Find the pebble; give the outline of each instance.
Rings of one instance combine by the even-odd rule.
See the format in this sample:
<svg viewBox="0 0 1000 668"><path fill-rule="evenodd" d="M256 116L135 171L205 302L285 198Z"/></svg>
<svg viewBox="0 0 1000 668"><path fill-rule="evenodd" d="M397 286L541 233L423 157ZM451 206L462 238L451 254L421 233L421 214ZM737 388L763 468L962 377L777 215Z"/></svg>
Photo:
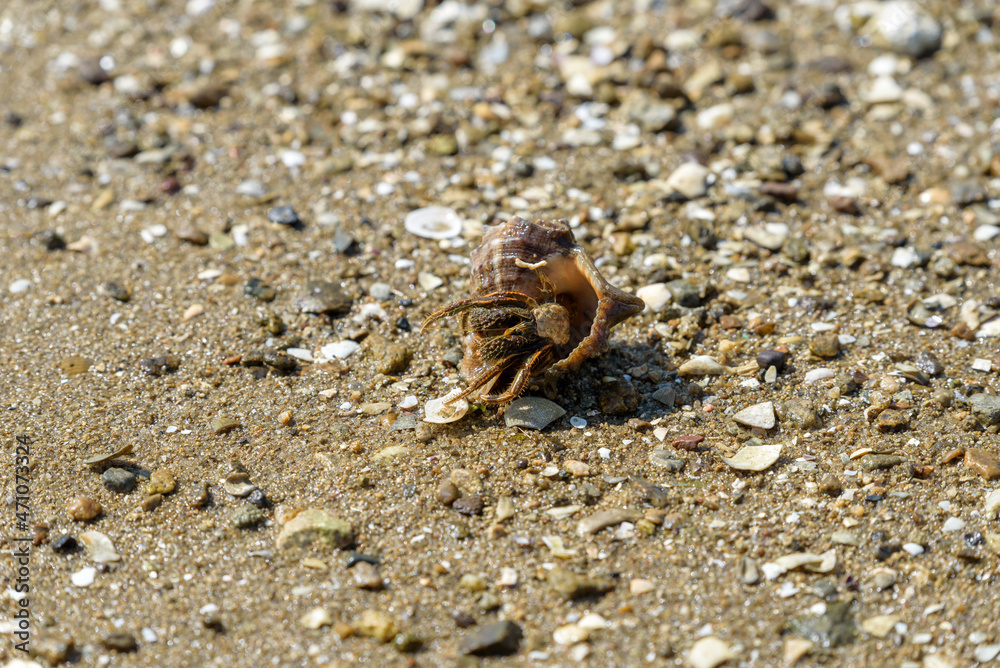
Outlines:
<svg viewBox="0 0 1000 668"><path fill-rule="evenodd" d="M663 468L670 472L675 473L682 471L685 465L685 461L670 451L661 449L655 449L650 452L649 458L649 462L656 467Z"/></svg>
<svg viewBox="0 0 1000 668"><path fill-rule="evenodd" d="M557 566L548 572L547 581L550 587L567 600L574 600L601 595L610 591L614 588L614 583L608 578L592 577L581 575L560 566Z"/></svg>
<svg viewBox="0 0 1000 668"><path fill-rule="evenodd" d="M920 4L911 0L892 0L880 4L876 14L870 21L875 38L879 43L898 53L915 58L919 58L931 55L941 47L943 31L941 24L931 16L923 11Z"/></svg>
<svg viewBox="0 0 1000 668"><path fill-rule="evenodd" d="M991 644L989 645L978 645L973 651L974 658L980 663L987 663L993 661L1000 653L1000 644Z"/></svg>
<svg viewBox="0 0 1000 668"><path fill-rule="evenodd" d="M181 361L179 356L172 354L158 356L144 359L140 363L140 369L149 376L159 377L175 371L179 368Z"/></svg>
<svg viewBox="0 0 1000 668"><path fill-rule="evenodd" d="M838 335L832 332L820 335L811 340L809 346L811 352L818 357L827 358L835 357L840 351L840 343Z"/></svg>
<svg viewBox="0 0 1000 668"><path fill-rule="evenodd" d="M152 512L160 506L164 498L162 494L152 494L143 499L140 503L141 509L145 512Z"/></svg>
<svg viewBox="0 0 1000 668"><path fill-rule="evenodd" d="M104 290L107 295L116 300L123 303L129 302L132 296L130 291L118 283L109 281L104 284Z"/></svg>
<svg viewBox="0 0 1000 668"><path fill-rule="evenodd" d="M350 310L353 300L343 292L342 288L335 283L327 281L310 281L305 284L297 301L297 305L302 312L314 314L336 314L346 312Z"/></svg>
<svg viewBox="0 0 1000 668"><path fill-rule="evenodd" d="M821 614L814 614L810 613L789 619L789 626L797 634L824 648L831 648L853 643L855 639L855 622L851 615L850 602L842 601L835 601L825 605L825 611Z"/></svg>
<svg viewBox="0 0 1000 668"><path fill-rule="evenodd" d="M687 663L692 668L715 668L738 657L731 649L730 644L715 636L707 636L694 643L688 652Z"/></svg>
<svg viewBox="0 0 1000 668"><path fill-rule="evenodd" d="M244 503L234 510L230 516L230 520L235 527L241 529L249 529L264 521L265 517L265 513L260 509L249 503Z"/></svg>
<svg viewBox="0 0 1000 668"><path fill-rule="evenodd" d="M691 281L685 280L675 280L666 283L666 287L671 294L674 302L683 307L688 308L697 308L702 304L701 287L697 284Z"/></svg>
<svg viewBox="0 0 1000 668"><path fill-rule="evenodd" d="M636 289L636 296L643 300L646 306L646 309L654 313L660 312L665 306L671 302L672 296L665 283L653 283Z"/></svg>
<svg viewBox="0 0 1000 668"><path fill-rule="evenodd" d="M984 504L984 516L989 521L996 520L1000 514L1000 488L987 493Z"/></svg>
<svg viewBox="0 0 1000 668"><path fill-rule="evenodd" d="M147 493L151 495L156 494L161 494L165 495L171 493L176 487L176 481L172 472L166 469L157 469L151 473L149 482L147 485Z"/></svg>
<svg viewBox="0 0 1000 668"><path fill-rule="evenodd" d="M237 420L227 417L218 417L220 418L213 419L210 426L213 433L219 435L227 433L242 427L242 424Z"/></svg>
<svg viewBox="0 0 1000 668"><path fill-rule="evenodd" d="M446 506L451 506L461 495L459 488L454 483L449 480L441 482L436 491L436 497L439 503Z"/></svg>
<svg viewBox="0 0 1000 668"><path fill-rule="evenodd" d="M61 359L59 363L59 368L62 373L70 377L79 375L87 372L94 363L91 359L79 356L69 356Z"/></svg>
<svg viewBox="0 0 1000 668"><path fill-rule="evenodd" d="M410 233L422 238L437 240L452 239L460 236L463 228L462 220L453 209L442 206L430 206L411 211L404 217L404 228Z"/></svg>
<svg viewBox="0 0 1000 668"><path fill-rule="evenodd" d="M673 171L666 180L666 187L687 199L694 199L704 196L707 192L707 180L711 172L707 167L695 162L685 162Z"/></svg>
<svg viewBox="0 0 1000 668"><path fill-rule="evenodd" d="M733 415L732 419L738 423L751 427L754 427L766 430L772 429L776 423L774 407L773 402L763 402L744 409Z"/></svg>
<svg viewBox="0 0 1000 668"><path fill-rule="evenodd" d="M79 546L77 540L72 535L64 534L54 540L51 544L53 551L60 553L70 553L76 550Z"/></svg>
<svg viewBox="0 0 1000 668"><path fill-rule="evenodd" d="M623 509L612 509L601 511L582 520L578 523L577 530L578 535L583 536L591 535L609 526L616 526L624 522L635 522L642 518L642 514L638 511Z"/></svg>
<svg viewBox="0 0 1000 668"><path fill-rule="evenodd" d="M700 111L696 117L696 124L699 129L709 131L720 129L730 124L733 120L735 116L735 107L729 103L721 103Z"/></svg>
<svg viewBox="0 0 1000 668"><path fill-rule="evenodd" d="M777 373L781 373L784 369L788 358L788 354L777 350L762 350L755 358L760 369L768 369L771 367L775 367Z"/></svg>
<svg viewBox="0 0 1000 668"><path fill-rule="evenodd" d="M368 349L373 368L379 373L388 375L400 373L407 368L413 355L412 349L401 343L393 341L384 336L372 335L365 339L365 347Z"/></svg>
<svg viewBox="0 0 1000 668"><path fill-rule="evenodd" d="M135 651L139 648L137 642L131 634L123 632L113 632L104 637L101 642L103 646L107 649L121 653L130 653Z"/></svg>
<svg viewBox="0 0 1000 668"><path fill-rule="evenodd" d="M965 450L964 465L973 470L983 478L988 481L994 480L1000 478L1000 458L984 449L976 447L967 447Z"/></svg>
<svg viewBox="0 0 1000 668"><path fill-rule="evenodd" d="M473 516L482 514L485 504L484 498L478 495L461 497L453 501L452 508L465 515Z"/></svg>
<svg viewBox="0 0 1000 668"><path fill-rule="evenodd" d="M12 294L20 294L25 292L32 287L32 281L25 279L18 279L11 282L9 286L9 292Z"/></svg>
<svg viewBox="0 0 1000 668"><path fill-rule="evenodd" d="M72 498L66 505L66 512L72 520L80 522L87 522L92 520L99 516L103 510L100 503L90 497L84 496Z"/></svg>
<svg viewBox="0 0 1000 668"><path fill-rule="evenodd" d="M100 563L113 563L121 560L121 556L117 553L111 540L108 536L100 532L94 531L88 531L80 534L79 540L84 546L91 560Z"/></svg>
<svg viewBox="0 0 1000 668"><path fill-rule="evenodd" d="M982 393L971 395L968 401L971 412L981 423L987 426L996 425L1000 425L1000 397Z"/></svg>
<svg viewBox="0 0 1000 668"><path fill-rule="evenodd" d="M351 569L356 587L360 589L371 590L381 590L384 586L384 581L376 566L364 561L355 564Z"/></svg>
<svg viewBox="0 0 1000 668"><path fill-rule="evenodd" d="M97 569L93 567L86 567L71 575L71 581L74 586L84 588L90 586L95 580Z"/></svg>
<svg viewBox="0 0 1000 668"><path fill-rule="evenodd" d="M739 579L741 583L749 585L756 584L760 579L760 572L755 562L747 557L743 557L740 564Z"/></svg>
<svg viewBox="0 0 1000 668"><path fill-rule="evenodd" d="M713 375L721 375L727 372L727 367L720 364L713 358L707 355L696 356L685 362L676 370L681 377L697 377Z"/></svg>
<svg viewBox="0 0 1000 668"><path fill-rule="evenodd" d="M833 370L824 368L817 368L819 369L814 369L807 372L804 377L804 382L808 384L831 378L836 375Z"/></svg>
<svg viewBox="0 0 1000 668"><path fill-rule="evenodd" d="M860 469L868 471L890 469L901 464L905 464L908 460L904 457L896 455L880 454L866 454L859 461Z"/></svg>
<svg viewBox="0 0 1000 668"><path fill-rule="evenodd" d="M553 633L553 639L557 644L565 646L572 645L583 642L585 642L589 639L591 632L575 624L568 624L556 628Z"/></svg>
<svg viewBox="0 0 1000 668"><path fill-rule="evenodd" d="M301 224L301 220L293 207L288 205L283 205L269 209L267 213L267 217L270 222L282 225L291 226L296 226Z"/></svg>
<svg viewBox="0 0 1000 668"><path fill-rule="evenodd" d="M131 472L121 468L111 467L106 470L102 475L102 482L105 488L113 492L124 494L131 492L135 488L137 481L136 475Z"/></svg>
<svg viewBox="0 0 1000 668"><path fill-rule="evenodd" d="M958 532L965 528L966 524L964 520L956 517L950 517L945 522L941 530L948 533Z"/></svg>
<svg viewBox="0 0 1000 668"><path fill-rule="evenodd" d="M307 629L316 630L333 624L333 618L327 610L321 607L316 607L303 615L299 620L300 625Z"/></svg>
<svg viewBox="0 0 1000 668"><path fill-rule="evenodd" d="M320 350L321 355L330 359L345 359L361 348L360 344L355 341L347 339L345 340L325 345Z"/></svg>
<svg viewBox="0 0 1000 668"><path fill-rule="evenodd" d="M337 549L346 547L354 543L354 532L351 524L344 520L319 509L305 509L283 525L276 541L277 549L302 548L314 545Z"/></svg>
<svg viewBox="0 0 1000 668"><path fill-rule="evenodd" d="M497 656L513 654L518 651L523 634L521 628L515 623L509 620L501 620L472 629L461 641L459 648L460 653L465 655L486 656Z"/></svg>

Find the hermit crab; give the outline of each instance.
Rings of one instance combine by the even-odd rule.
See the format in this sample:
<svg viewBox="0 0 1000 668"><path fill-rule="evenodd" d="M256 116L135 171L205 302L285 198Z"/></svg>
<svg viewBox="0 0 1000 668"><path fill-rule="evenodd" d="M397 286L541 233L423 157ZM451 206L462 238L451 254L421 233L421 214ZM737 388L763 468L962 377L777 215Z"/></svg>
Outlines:
<svg viewBox="0 0 1000 668"><path fill-rule="evenodd" d="M429 315L422 328L445 317L458 316L464 336L464 356L461 369L468 386L464 390L450 394L444 403L449 404L468 397L486 404L506 404L519 396L533 377L576 369L584 360L607 351L609 329L645 309L644 301L609 284L584 249L576 244L566 221L529 221L517 216L489 231L472 255L471 298L456 301Z"/></svg>

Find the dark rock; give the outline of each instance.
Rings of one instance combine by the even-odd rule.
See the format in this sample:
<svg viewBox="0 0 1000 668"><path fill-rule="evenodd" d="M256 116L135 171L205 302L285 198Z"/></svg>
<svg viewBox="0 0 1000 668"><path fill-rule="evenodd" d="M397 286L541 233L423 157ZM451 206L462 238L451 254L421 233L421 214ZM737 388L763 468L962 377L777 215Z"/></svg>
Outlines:
<svg viewBox="0 0 1000 668"><path fill-rule="evenodd" d="M668 282L665 286L672 296L674 302L680 306L688 308L695 308L701 305L702 301L699 285L689 281L683 280L676 280Z"/></svg>
<svg viewBox="0 0 1000 668"><path fill-rule="evenodd" d="M349 569L360 563L368 563L372 565L379 565L380 561L378 557L357 552L351 552L348 557L345 566Z"/></svg>
<svg viewBox="0 0 1000 668"><path fill-rule="evenodd" d="M101 642L103 646L107 649L121 653L129 653L138 650L138 645L134 637L130 634L122 632L115 632L104 637Z"/></svg>
<svg viewBox="0 0 1000 668"><path fill-rule="evenodd" d="M296 358L281 352L271 349L264 350L263 361L266 365L279 371L285 373L295 370L298 364Z"/></svg>
<svg viewBox="0 0 1000 668"><path fill-rule="evenodd" d="M310 281L304 287L302 296L298 299L298 306L302 312L317 314L335 314L349 311L353 300L343 292L337 284L326 281Z"/></svg>
<svg viewBox="0 0 1000 668"><path fill-rule="evenodd" d="M50 230L46 230L39 233L34 237L35 241L48 251L54 251L66 249L66 241L57 233Z"/></svg>
<svg viewBox="0 0 1000 668"><path fill-rule="evenodd" d="M766 370L772 366L774 366L779 374L784 370L787 359L787 353L775 350L764 350L757 354L756 361L761 370Z"/></svg>
<svg viewBox="0 0 1000 668"><path fill-rule="evenodd" d="M598 400L601 411L607 415L622 415L633 411L637 408L639 401L639 394L633 383L627 380L617 378L601 384L599 389Z"/></svg>
<svg viewBox="0 0 1000 668"><path fill-rule="evenodd" d="M252 296L264 302L270 302L274 300L277 293L275 289L267 285L259 278L254 277L250 279L244 287L244 294Z"/></svg>
<svg viewBox="0 0 1000 668"><path fill-rule="evenodd" d="M116 467L112 467L103 472L102 479L103 485L109 490L117 493L126 494L130 492L135 488L137 481L136 475L131 472L121 468Z"/></svg>
<svg viewBox="0 0 1000 668"><path fill-rule="evenodd" d="M507 655L517 653L523 633L519 626L510 620L501 620L478 628L471 632L463 638L459 648L461 653L465 655L488 656Z"/></svg>
<svg viewBox="0 0 1000 668"><path fill-rule="evenodd" d="M64 534L55 539L51 544L53 551L60 553L70 553L75 551L78 549L79 545L76 539L72 535Z"/></svg>
<svg viewBox="0 0 1000 668"><path fill-rule="evenodd" d="M107 282L104 286L105 292L114 299L121 302L126 303L131 300L131 292L126 288L115 282Z"/></svg>

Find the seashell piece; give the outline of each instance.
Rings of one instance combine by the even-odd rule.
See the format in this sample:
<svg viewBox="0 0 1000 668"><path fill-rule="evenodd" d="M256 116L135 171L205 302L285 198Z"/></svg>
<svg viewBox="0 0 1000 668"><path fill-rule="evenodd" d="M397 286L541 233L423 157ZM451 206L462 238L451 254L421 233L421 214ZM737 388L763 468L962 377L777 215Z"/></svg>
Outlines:
<svg viewBox="0 0 1000 668"><path fill-rule="evenodd" d="M98 464L129 454L133 451L134 444L128 444L114 452L107 454L94 455L84 460L84 463L89 465Z"/></svg>
<svg viewBox="0 0 1000 668"><path fill-rule="evenodd" d="M782 444L771 444L773 445L750 446L743 447L731 458L722 457L723 461L733 469L749 471L763 471L775 463L781 454Z"/></svg>
<svg viewBox="0 0 1000 668"><path fill-rule="evenodd" d="M469 410L469 403L461 396L464 391L460 388L456 388L443 397L438 398L428 401L425 407L425 414L424 421L429 423L442 424L454 422L460 420Z"/></svg>
<svg viewBox="0 0 1000 668"><path fill-rule="evenodd" d="M254 491L258 489L258 486L250 481L249 476L243 472L236 472L220 480L220 483L226 492L231 495L238 498L242 498L247 496Z"/></svg>
<svg viewBox="0 0 1000 668"><path fill-rule="evenodd" d="M461 368L469 388L450 401L472 395L487 405L509 403L523 392L529 380L549 372L556 373L577 369L582 362L608 350L609 329L646 308L642 299L614 287L602 276L585 250L575 243L569 225L563 221L528 221L516 216L503 225L492 228L472 255L471 298L454 302L430 315L423 326L450 315L460 316L465 352Z"/></svg>
<svg viewBox="0 0 1000 668"><path fill-rule="evenodd" d="M459 236L462 231L462 220L453 209L441 206L430 206L410 211L404 219L404 228L410 233L422 238L438 240L451 239Z"/></svg>

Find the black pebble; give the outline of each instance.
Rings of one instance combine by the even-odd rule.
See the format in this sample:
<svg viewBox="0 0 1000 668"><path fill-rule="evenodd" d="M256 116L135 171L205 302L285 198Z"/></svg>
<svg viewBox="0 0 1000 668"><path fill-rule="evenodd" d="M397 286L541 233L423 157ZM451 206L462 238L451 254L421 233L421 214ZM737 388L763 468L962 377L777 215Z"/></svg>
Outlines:
<svg viewBox="0 0 1000 668"><path fill-rule="evenodd" d="M787 358L787 354L776 350L764 350L758 354L756 360L760 368L765 371L772 366L776 367L776 372L781 373L784 369Z"/></svg>
<svg viewBox="0 0 1000 668"><path fill-rule="evenodd" d="M78 549L79 545L77 541L72 535L64 534L55 539L51 544L53 551L60 553L68 553L76 551Z"/></svg>
<svg viewBox="0 0 1000 668"><path fill-rule="evenodd" d="M348 557L346 564L346 568L351 568L361 561L373 565L379 565L380 561L378 557L357 552L351 552Z"/></svg>

